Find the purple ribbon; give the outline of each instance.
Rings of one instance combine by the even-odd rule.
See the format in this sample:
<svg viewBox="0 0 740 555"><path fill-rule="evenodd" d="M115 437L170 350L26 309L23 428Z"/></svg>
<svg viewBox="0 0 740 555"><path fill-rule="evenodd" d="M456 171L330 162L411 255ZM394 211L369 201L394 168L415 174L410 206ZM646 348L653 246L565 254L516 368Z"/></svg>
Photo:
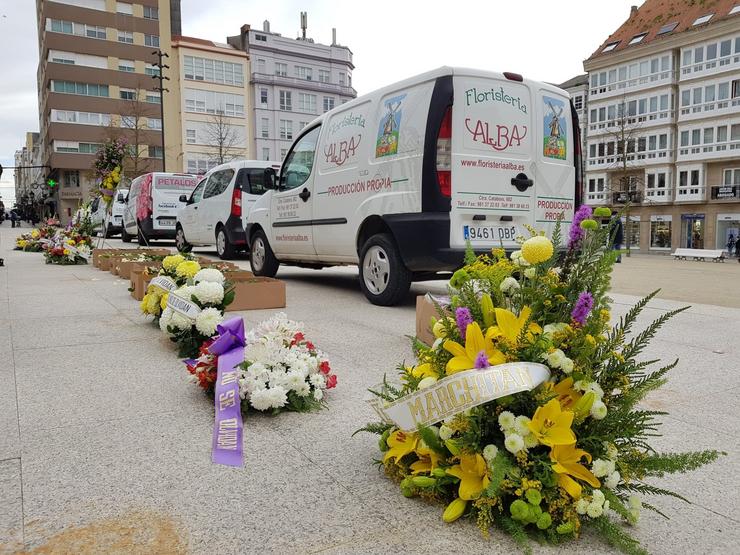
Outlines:
<svg viewBox="0 0 740 555"><path fill-rule="evenodd" d="M244 350L245 342L244 323L242 317L235 317L217 326L218 336L208 348L211 353L218 356L217 371L217 378L215 386L215 424L212 443L212 463L239 467L243 466L243 428L238 380L239 374L235 367L244 361Z"/></svg>

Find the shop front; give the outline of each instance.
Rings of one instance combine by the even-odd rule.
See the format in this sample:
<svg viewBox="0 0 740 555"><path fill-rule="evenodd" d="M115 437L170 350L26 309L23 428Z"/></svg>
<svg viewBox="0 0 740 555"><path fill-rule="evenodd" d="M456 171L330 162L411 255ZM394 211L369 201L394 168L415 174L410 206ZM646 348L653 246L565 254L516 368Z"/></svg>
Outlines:
<svg viewBox="0 0 740 555"><path fill-rule="evenodd" d="M719 249L723 249L727 251L729 255L736 255L738 248L737 244L740 233L740 213L721 213L717 215L716 236L716 242L714 248Z"/></svg>
<svg viewBox="0 0 740 555"><path fill-rule="evenodd" d="M671 251L672 242L672 215L650 215L650 250L657 251Z"/></svg>
<svg viewBox="0 0 740 555"><path fill-rule="evenodd" d="M681 235L680 246L685 248L704 249L705 219L705 214L681 214Z"/></svg>

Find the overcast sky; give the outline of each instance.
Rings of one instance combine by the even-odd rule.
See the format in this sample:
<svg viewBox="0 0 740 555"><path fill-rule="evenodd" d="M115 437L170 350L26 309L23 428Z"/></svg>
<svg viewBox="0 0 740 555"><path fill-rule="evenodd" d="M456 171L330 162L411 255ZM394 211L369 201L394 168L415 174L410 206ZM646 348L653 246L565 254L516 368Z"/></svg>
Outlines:
<svg viewBox="0 0 740 555"><path fill-rule="evenodd" d="M456 0L445 2L383 0L342 2L323 0L282 0L278 2L251 2L243 0L182 0L183 34L225 43L225 36L238 34L240 26L245 23L261 30L264 19L271 21L271 31L295 38L300 30L299 11L308 11L308 35L318 42L330 43L332 26L337 28L337 41L351 49L354 55L353 84L360 94L441 65L453 65L500 71L514 71L534 79L558 83L583 72L582 62L629 16L630 4L640 4L642 0L562 0L548 3L543 0L491 1ZM38 47L34 0L0 0L0 164L12 167L14 151L22 146L26 131L38 131L37 73ZM0 193L8 199L7 185L13 180L12 170L6 170L2 177Z"/></svg>

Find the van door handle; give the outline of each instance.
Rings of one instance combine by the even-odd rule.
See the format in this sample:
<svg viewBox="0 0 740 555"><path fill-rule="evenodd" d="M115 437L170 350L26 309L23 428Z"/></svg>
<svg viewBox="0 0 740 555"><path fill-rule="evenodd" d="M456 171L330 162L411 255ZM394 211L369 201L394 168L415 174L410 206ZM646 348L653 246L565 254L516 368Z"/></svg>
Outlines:
<svg viewBox="0 0 740 555"><path fill-rule="evenodd" d="M529 187L533 186L533 180L528 178L527 175L523 173L519 173L517 176L511 179L511 185L515 186L518 191L523 192Z"/></svg>
<svg viewBox="0 0 740 555"><path fill-rule="evenodd" d="M310 191L306 188L304 188L302 192L297 195L306 203L311 195Z"/></svg>

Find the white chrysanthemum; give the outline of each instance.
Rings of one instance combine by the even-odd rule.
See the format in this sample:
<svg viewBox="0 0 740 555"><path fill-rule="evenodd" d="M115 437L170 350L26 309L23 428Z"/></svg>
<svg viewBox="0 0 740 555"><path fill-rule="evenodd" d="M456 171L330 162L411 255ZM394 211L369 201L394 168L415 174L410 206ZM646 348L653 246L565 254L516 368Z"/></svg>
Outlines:
<svg viewBox="0 0 740 555"><path fill-rule="evenodd" d="M270 388L271 406L273 408L281 408L287 404L287 390L281 386L277 386L273 388Z"/></svg>
<svg viewBox="0 0 740 555"><path fill-rule="evenodd" d="M588 506L586 513L592 518L597 518L603 515L603 507L601 504L591 503Z"/></svg>
<svg viewBox="0 0 740 555"><path fill-rule="evenodd" d="M208 281L204 281L193 287L193 294L202 304L219 304L223 300L224 294L224 289L222 285L218 283Z"/></svg>
<svg viewBox="0 0 740 555"><path fill-rule="evenodd" d="M192 320L185 316L173 310L172 315L170 321L170 326L180 330L187 330L191 328L193 324Z"/></svg>
<svg viewBox="0 0 740 555"><path fill-rule="evenodd" d="M590 382L585 388L585 392L589 392L589 391L593 392L598 399L602 398L604 394L603 390L598 383L594 382Z"/></svg>
<svg viewBox="0 0 740 555"><path fill-rule="evenodd" d="M544 326L543 331L543 335L551 335L555 333L559 333L564 331L570 326L566 323L560 322L558 323L548 324Z"/></svg>
<svg viewBox="0 0 740 555"><path fill-rule="evenodd" d="M604 483L607 488L611 489L615 489L619 483L621 477L619 471L615 471L610 473Z"/></svg>
<svg viewBox="0 0 740 555"><path fill-rule="evenodd" d="M424 378L420 381L418 385L418 389L424 389L428 388L432 386L437 382L437 378L430 376Z"/></svg>
<svg viewBox="0 0 740 555"><path fill-rule="evenodd" d="M498 446L491 444L485 446L483 452L483 456L486 461L490 462L495 459L498 453Z"/></svg>
<svg viewBox="0 0 740 555"><path fill-rule="evenodd" d="M524 272L524 276L529 279L533 279L536 275L536 269L534 268L527 268Z"/></svg>
<svg viewBox="0 0 740 555"><path fill-rule="evenodd" d="M604 493L600 490L599 489L595 489L592 493L592 502L599 505L599 506L603 505L604 501L605 501L605 497Z"/></svg>
<svg viewBox="0 0 740 555"><path fill-rule="evenodd" d="M222 272L214 268L205 268L198 271L195 275L193 279L196 284L203 282L209 282L218 283L219 285L223 285L225 281L225 278Z"/></svg>
<svg viewBox="0 0 740 555"><path fill-rule="evenodd" d="M294 390L296 394L300 397L306 397L310 394L311 390L309 384L304 381L298 388Z"/></svg>
<svg viewBox="0 0 740 555"><path fill-rule="evenodd" d="M630 496L628 500L628 504L631 509L636 509L638 510L642 508L642 502L637 496L633 495L631 496Z"/></svg>
<svg viewBox="0 0 740 555"><path fill-rule="evenodd" d="M554 368L560 368L563 362L566 357L562 350L556 348L555 350L545 355L548 365Z"/></svg>
<svg viewBox="0 0 740 555"><path fill-rule="evenodd" d="M603 477L608 475L612 470L611 466L607 460L599 459L595 459L592 464L592 473L597 477Z"/></svg>
<svg viewBox="0 0 740 555"><path fill-rule="evenodd" d="M196 329L203 335L209 337L213 336L215 334L217 327L223 320L223 315L219 309L213 308L206 308L196 317L195 324Z"/></svg>
<svg viewBox="0 0 740 555"><path fill-rule="evenodd" d="M454 432L451 428L445 425L441 425L439 431L439 437L444 441L445 441L451 438Z"/></svg>
<svg viewBox="0 0 740 555"><path fill-rule="evenodd" d="M509 430L513 428L515 423L515 418L514 414L509 411L504 411L500 413L498 418L498 422L503 432L504 431Z"/></svg>
<svg viewBox="0 0 740 555"><path fill-rule="evenodd" d="M309 379L311 385L315 388L325 388L325 379L323 374L317 373L311 375Z"/></svg>
<svg viewBox="0 0 740 555"><path fill-rule="evenodd" d="M523 437L531 433L530 432L529 425L531 421L527 416L521 415L515 418L514 428L517 433Z"/></svg>
<svg viewBox="0 0 740 555"><path fill-rule="evenodd" d="M618 452L617 447L613 444L606 442L605 441L605 445L607 456L610 459L616 459L618 455Z"/></svg>
<svg viewBox="0 0 740 555"><path fill-rule="evenodd" d="M576 503L576 512L581 515L585 515L589 505L589 502L584 498L580 498Z"/></svg>
<svg viewBox="0 0 740 555"><path fill-rule="evenodd" d="M539 443L536 436L534 434L530 433L524 436L524 441L525 447L526 449L530 449L535 447L540 444Z"/></svg>
<svg viewBox="0 0 740 555"><path fill-rule="evenodd" d="M323 397L323 389L318 388L314 390L313 394L314 398L318 401L321 401Z"/></svg>
<svg viewBox="0 0 740 555"><path fill-rule="evenodd" d="M252 392L250 396L250 403L255 410L262 411L268 410L271 406L272 400L271 395L268 389L259 389Z"/></svg>
<svg viewBox="0 0 740 555"><path fill-rule="evenodd" d="M520 287L519 283L515 278L511 277L506 277L500 285L500 290L505 294L514 291Z"/></svg>
<svg viewBox="0 0 740 555"><path fill-rule="evenodd" d="M560 365L560 369L566 374L569 374L573 372L574 366L573 360L567 357L564 357L564 358Z"/></svg>
<svg viewBox="0 0 740 555"><path fill-rule="evenodd" d="M524 440L520 435L516 433L512 433L507 436L505 440L504 444L507 450L513 454L516 454L524 448Z"/></svg>
<svg viewBox="0 0 740 555"><path fill-rule="evenodd" d="M170 307L166 307L162 312L160 316L159 324L160 330L167 334L167 328L171 323L173 311Z"/></svg>
<svg viewBox="0 0 740 555"><path fill-rule="evenodd" d="M304 376L299 373L300 372L291 371L286 374L285 381L285 385L291 390L296 391L300 388L306 383Z"/></svg>
<svg viewBox="0 0 740 555"><path fill-rule="evenodd" d="M593 404L590 411L591 416L596 420L600 420L605 418L607 414L607 408L605 404L600 400L596 400Z"/></svg>
<svg viewBox="0 0 740 555"><path fill-rule="evenodd" d="M194 289L194 286L185 285L174 291L175 295L180 297L188 301L191 301L192 294Z"/></svg>

